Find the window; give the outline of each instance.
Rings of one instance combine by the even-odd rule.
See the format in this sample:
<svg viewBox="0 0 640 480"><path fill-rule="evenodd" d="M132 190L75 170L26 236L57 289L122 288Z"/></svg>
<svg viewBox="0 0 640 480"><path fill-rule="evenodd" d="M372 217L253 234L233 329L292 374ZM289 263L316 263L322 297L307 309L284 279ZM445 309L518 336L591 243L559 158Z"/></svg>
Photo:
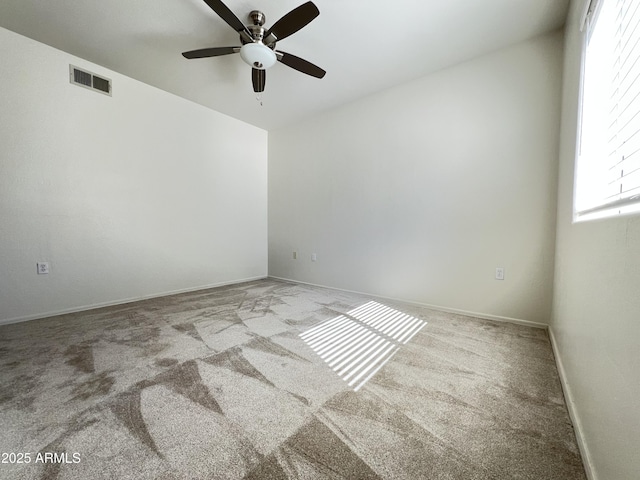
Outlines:
<svg viewBox="0 0 640 480"><path fill-rule="evenodd" d="M582 220L633 212L640 212L640 0L591 0L587 8L583 30L585 34L583 70L581 126L579 148L576 169L574 206L574 220Z"/></svg>

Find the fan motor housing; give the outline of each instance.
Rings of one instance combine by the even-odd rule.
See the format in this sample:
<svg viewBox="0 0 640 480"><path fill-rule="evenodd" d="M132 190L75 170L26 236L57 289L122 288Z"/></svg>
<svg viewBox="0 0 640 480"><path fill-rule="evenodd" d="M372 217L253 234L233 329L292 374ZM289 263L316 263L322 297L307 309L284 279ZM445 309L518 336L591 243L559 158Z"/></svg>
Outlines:
<svg viewBox="0 0 640 480"><path fill-rule="evenodd" d="M264 43L267 46L273 50L275 50L275 38L272 33L265 41L265 36L266 30L263 26L266 20L266 16L260 11L254 9L248 16L252 24L246 25L247 30L250 32L254 42ZM252 42L248 40L241 33L240 40L243 46L244 45Z"/></svg>
<svg viewBox="0 0 640 480"><path fill-rule="evenodd" d="M262 42L265 33L265 29L261 26L257 25L247 25L247 28L250 32L253 38L254 42ZM247 43L251 43L244 39L241 34L240 39L243 45Z"/></svg>

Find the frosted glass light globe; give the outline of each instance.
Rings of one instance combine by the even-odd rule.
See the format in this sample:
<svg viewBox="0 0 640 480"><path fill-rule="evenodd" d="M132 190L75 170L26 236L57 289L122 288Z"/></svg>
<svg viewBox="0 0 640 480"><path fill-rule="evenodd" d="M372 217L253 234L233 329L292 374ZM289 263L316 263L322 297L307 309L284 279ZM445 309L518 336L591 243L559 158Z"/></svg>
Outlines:
<svg viewBox="0 0 640 480"><path fill-rule="evenodd" d="M240 55L244 62L256 69L265 70L276 64L277 59L276 55L272 49L261 43L249 43L242 46L240 50Z"/></svg>

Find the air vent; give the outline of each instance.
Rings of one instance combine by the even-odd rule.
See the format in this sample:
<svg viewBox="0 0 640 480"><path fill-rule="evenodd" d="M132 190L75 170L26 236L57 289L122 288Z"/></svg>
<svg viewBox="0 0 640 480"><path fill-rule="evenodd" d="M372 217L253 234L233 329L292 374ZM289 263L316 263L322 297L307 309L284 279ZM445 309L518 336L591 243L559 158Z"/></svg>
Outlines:
<svg viewBox="0 0 640 480"><path fill-rule="evenodd" d="M111 96L112 92L111 81L112 80L98 76L88 71L80 69L70 64L70 83L81 86Z"/></svg>

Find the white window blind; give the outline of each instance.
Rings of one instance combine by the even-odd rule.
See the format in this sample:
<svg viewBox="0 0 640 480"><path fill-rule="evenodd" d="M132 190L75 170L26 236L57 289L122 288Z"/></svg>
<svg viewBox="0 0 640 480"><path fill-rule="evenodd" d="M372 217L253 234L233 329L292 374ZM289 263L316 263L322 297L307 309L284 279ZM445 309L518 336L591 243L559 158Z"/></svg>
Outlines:
<svg viewBox="0 0 640 480"><path fill-rule="evenodd" d="M575 208L576 218L588 218L635 211L640 211L640 0L594 0L588 8L586 22L586 46L584 60L580 149L576 169L576 183Z"/></svg>

